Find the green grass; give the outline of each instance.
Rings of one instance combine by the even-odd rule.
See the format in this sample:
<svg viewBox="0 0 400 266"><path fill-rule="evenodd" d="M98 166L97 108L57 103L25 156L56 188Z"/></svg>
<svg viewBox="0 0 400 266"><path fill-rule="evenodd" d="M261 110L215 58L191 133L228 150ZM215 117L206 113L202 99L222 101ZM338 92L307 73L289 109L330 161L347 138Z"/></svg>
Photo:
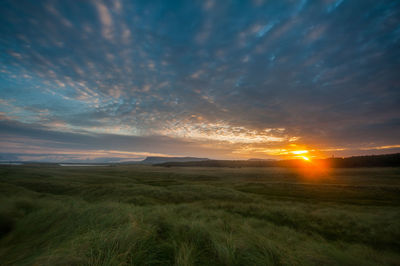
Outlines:
<svg viewBox="0 0 400 266"><path fill-rule="evenodd" d="M84 167L45 166L0 166L0 265L400 265L400 168L337 169L322 178L308 179L301 176L293 170L277 168L168 168L144 166Z"/></svg>

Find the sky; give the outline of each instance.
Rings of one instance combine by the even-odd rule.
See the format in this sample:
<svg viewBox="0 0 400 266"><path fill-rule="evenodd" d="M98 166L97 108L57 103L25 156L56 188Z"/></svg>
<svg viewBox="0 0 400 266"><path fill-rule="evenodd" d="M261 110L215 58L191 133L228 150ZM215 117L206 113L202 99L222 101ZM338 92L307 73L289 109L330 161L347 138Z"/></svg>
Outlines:
<svg viewBox="0 0 400 266"><path fill-rule="evenodd" d="M349 156L400 152L400 1L386 0L328 0L180 1L68 1L0 0L0 160L80 162L128 161L141 159L147 156L194 156L218 159L291 158L306 153L311 157Z"/></svg>

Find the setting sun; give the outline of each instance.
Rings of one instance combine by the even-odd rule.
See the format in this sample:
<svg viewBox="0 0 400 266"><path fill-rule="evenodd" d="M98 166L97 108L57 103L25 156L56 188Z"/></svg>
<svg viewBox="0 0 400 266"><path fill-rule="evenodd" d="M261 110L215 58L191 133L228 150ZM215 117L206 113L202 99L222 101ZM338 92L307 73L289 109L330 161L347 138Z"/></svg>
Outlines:
<svg viewBox="0 0 400 266"><path fill-rule="evenodd" d="M102 265L266 265L400 265L400 0L249 0L145 1L117 0L59 1L53 0L0 0L0 265L53 265L57 264Z"/></svg>
<svg viewBox="0 0 400 266"><path fill-rule="evenodd" d="M310 161L310 158L305 156L301 156L302 159L306 161Z"/></svg>

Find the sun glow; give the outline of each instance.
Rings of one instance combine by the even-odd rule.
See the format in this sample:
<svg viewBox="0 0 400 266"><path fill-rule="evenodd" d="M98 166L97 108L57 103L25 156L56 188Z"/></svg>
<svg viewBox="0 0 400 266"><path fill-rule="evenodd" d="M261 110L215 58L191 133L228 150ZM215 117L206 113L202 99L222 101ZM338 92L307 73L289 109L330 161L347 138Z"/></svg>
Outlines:
<svg viewBox="0 0 400 266"><path fill-rule="evenodd" d="M302 159L306 161L310 161L310 158L305 156L300 156Z"/></svg>
<svg viewBox="0 0 400 266"><path fill-rule="evenodd" d="M329 178L330 168L329 163L322 159L315 158L314 156L304 156L303 155L296 157L300 160L297 160L297 167L295 167L296 171L300 174L301 177L307 179L308 181L319 182L320 182L327 179L325 178Z"/></svg>
<svg viewBox="0 0 400 266"><path fill-rule="evenodd" d="M295 155L304 154L308 153L308 150L297 150L295 151L291 151L292 154L297 154Z"/></svg>

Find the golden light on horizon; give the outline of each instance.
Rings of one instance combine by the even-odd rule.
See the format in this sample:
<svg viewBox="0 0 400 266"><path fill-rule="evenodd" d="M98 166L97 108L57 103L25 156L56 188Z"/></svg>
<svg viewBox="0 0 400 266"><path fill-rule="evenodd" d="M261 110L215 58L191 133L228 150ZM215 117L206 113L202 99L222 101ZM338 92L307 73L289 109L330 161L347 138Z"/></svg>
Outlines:
<svg viewBox="0 0 400 266"><path fill-rule="evenodd" d="M299 157L306 161L310 161L310 158L306 156L301 156Z"/></svg>
<svg viewBox="0 0 400 266"><path fill-rule="evenodd" d="M294 151L291 151L291 153L297 155L301 154L305 154L309 152L308 150L298 150Z"/></svg>
<svg viewBox="0 0 400 266"><path fill-rule="evenodd" d="M297 167L295 167L296 171L300 174L301 177L306 179L309 181L318 182L324 180L329 177L329 173L331 169L328 162L325 161L317 158L313 155L311 156L307 156L301 155L296 157L301 160L297 160Z"/></svg>

